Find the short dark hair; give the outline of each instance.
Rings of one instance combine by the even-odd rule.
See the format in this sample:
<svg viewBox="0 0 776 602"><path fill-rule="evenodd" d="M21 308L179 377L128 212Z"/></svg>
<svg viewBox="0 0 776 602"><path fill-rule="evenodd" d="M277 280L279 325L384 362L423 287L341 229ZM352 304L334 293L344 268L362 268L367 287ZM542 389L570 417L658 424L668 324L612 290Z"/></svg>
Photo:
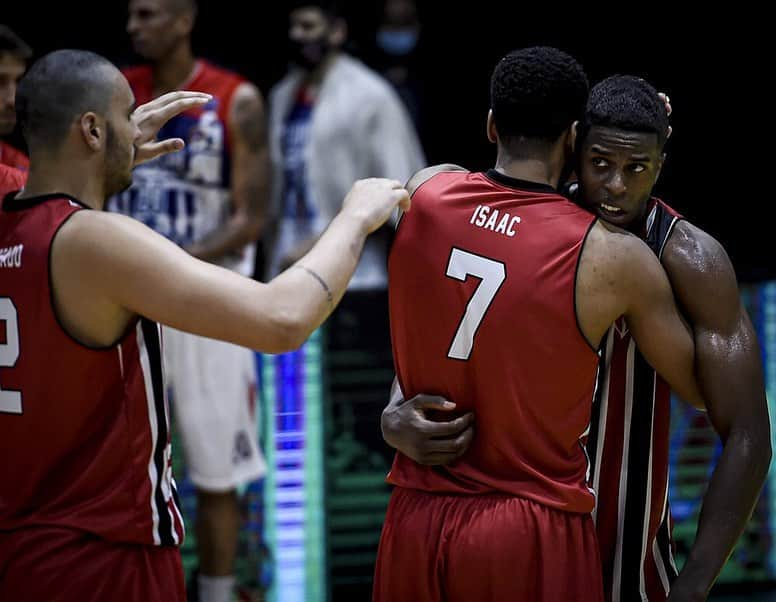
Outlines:
<svg viewBox="0 0 776 602"><path fill-rule="evenodd" d="M168 0L168 6L175 14L179 14L182 12L190 12L196 16L198 11L198 5L196 0Z"/></svg>
<svg viewBox="0 0 776 602"><path fill-rule="evenodd" d="M519 138L553 143L575 121L582 117L587 99L589 88L588 79L582 67L573 57L558 49L550 47L532 47L514 51L506 55L495 67L491 80L491 107L496 128L500 139L508 143L510 139Z"/></svg>
<svg viewBox="0 0 776 602"><path fill-rule="evenodd" d="M66 49L46 54L34 63L19 82L15 102L18 124L30 150L41 143L56 147L63 141L74 119L89 110L104 114L107 110L113 93L115 80L111 75L120 73L106 58L89 51Z"/></svg>
<svg viewBox="0 0 776 602"><path fill-rule="evenodd" d="M330 19L344 18L344 8L341 0L288 0L287 4L289 13L300 8L318 8Z"/></svg>
<svg viewBox="0 0 776 602"><path fill-rule="evenodd" d="M29 60L33 54L31 47L24 42L19 36L6 25L0 24L0 55L7 53L12 55L25 62Z"/></svg>
<svg viewBox="0 0 776 602"><path fill-rule="evenodd" d="M628 75L614 75L603 80L592 88L583 120L581 122L578 134L578 146L582 144L592 126L601 126L615 128L628 131L656 134L659 146L662 150L668 135L669 121L665 105L658 95L657 90L644 79Z"/></svg>

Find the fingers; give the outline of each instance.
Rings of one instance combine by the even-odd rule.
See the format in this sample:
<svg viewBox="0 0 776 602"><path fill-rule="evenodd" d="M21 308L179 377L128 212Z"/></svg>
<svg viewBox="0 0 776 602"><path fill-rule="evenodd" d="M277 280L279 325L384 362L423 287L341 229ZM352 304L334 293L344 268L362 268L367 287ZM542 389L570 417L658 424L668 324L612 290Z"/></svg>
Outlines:
<svg viewBox="0 0 776 602"><path fill-rule="evenodd" d="M474 421L474 414L468 413L452 420L439 422L419 417L416 423L416 428L421 431L426 436L432 438L450 438L456 436L465 429L470 427Z"/></svg>
<svg viewBox="0 0 776 602"><path fill-rule="evenodd" d="M151 160L162 155L177 151L183 149L185 145L184 141L178 137L156 142L148 142L137 147L134 162L134 166Z"/></svg>
<svg viewBox="0 0 776 602"><path fill-rule="evenodd" d="M431 409L447 411L455 409L456 404L440 396L419 394L409 400L414 404L417 409Z"/></svg>
<svg viewBox="0 0 776 602"><path fill-rule="evenodd" d="M411 200L408 191L404 188L404 184L396 180L386 180L394 192L394 200L398 205L402 211L410 211Z"/></svg>
<svg viewBox="0 0 776 602"><path fill-rule="evenodd" d="M469 427L456 439L459 450L455 454L456 459L463 455L468 449L471 444L474 434L474 427Z"/></svg>
<svg viewBox="0 0 776 602"><path fill-rule="evenodd" d="M452 463L463 455L468 449L473 438L474 432L474 428L468 428L458 437L445 445L442 445L440 451L425 449L415 458L420 464L429 465L447 465Z"/></svg>
<svg viewBox="0 0 776 602"><path fill-rule="evenodd" d="M472 440L474 427L469 427L456 437L447 439L435 439L429 440L423 445L422 454L424 456L435 454L452 454L456 457L460 457L468 448Z"/></svg>
<svg viewBox="0 0 776 602"><path fill-rule="evenodd" d="M209 100L206 96L186 97L171 101L148 111L144 117L146 119L152 118L160 123L164 123L174 116L187 110L206 104Z"/></svg>
<svg viewBox="0 0 776 602"><path fill-rule="evenodd" d="M163 95L138 107L134 112L146 112L156 110L173 102L184 100L197 100L199 104L204 104L212 99L212 95L200 92L184 91L174 91Z"/></svg>
<svg viewBox="0 0 776 602"><path fill-rule="evenodd" d="M400 197L398 201L398 205L401 210L405 212L410 211L411 207L411 199L408 192L403 188L399 191L400 193Z"/></svg>

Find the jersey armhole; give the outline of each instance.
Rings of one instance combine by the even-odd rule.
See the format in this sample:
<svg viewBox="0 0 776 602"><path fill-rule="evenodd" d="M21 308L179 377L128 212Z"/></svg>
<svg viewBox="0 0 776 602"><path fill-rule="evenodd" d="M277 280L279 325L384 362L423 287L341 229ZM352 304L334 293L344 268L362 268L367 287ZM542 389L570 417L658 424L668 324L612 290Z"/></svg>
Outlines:
<svg viewBox="0 0 776 602"><path fill-rule="evenodd" d="M579 252L576 259L576 265L574 273L573 292L573 309L578 332L581 338L589 349L598 356L600 353L600 342L599 348L595 348L587 338L582 329L579 319L577 307L577 287L578 277L582 256L591 231L598 222L598 218L594 216L582 239Z"/></svg>
<svg viewBox="0 0 776 602"><path fill-rule="evenodd" d="M682 221L686 221L683 217L673 216L672 221L664 237L659 250L657 254L659 260L662 262L663 255L665 248L669 241L677 225Z"/></svg>

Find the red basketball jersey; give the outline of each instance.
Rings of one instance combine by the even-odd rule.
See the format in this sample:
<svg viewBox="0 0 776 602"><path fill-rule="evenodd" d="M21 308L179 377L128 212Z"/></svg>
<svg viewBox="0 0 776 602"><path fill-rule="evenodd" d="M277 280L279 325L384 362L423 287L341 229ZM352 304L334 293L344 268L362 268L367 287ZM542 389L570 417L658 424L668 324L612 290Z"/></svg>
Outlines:
<svg viewBox="0 0 776 602"><path fill-rule="evenodd" d="M21 151L3 141L0 141L0 165L6 165L25 172L29 170L29 158Z"/></svg>
<svg viewBox="0 0 776 602"><path fill-rule="evenodd" d="M397 453L388 481L396 485L427 491L464 494L501 493L523 497L564 511L591 512L595 498L586 483L588 464L584 445L596 380L598 357L579 330L575 309L575 277L582 246L595 218L546 186L509 178L493 170L485 173L443 172L429 179L414 193L412 210L401 219L389 260L389 298L394 361L405 398L421 393L439 394L457 403L460 411L475 410L476 435L467 454L448 467L424 467Z"/></svg>
<svg viewBox="0 0 776 602"><path fill-rule="evenodd" d="M10 167L0 163L0 199L10 192L19 190L24 187L26 179L26 173L18 169Z"/></svg>
<svg viewBox="0 0 776 602"><path fill-rule="evenodd" d="M112 541L162 545L180 545L184 532L171 471L171 453L167 405L164 393L159 327L146 319L139 319L116 345L103 348L88 348L71 338L60 325L53 308L50 281L50 253L52 241L61 225L84 206L74 199L59 194L19 200L6 196L0 211L0 458L0 532L40 526L76 528Z"/></svg>

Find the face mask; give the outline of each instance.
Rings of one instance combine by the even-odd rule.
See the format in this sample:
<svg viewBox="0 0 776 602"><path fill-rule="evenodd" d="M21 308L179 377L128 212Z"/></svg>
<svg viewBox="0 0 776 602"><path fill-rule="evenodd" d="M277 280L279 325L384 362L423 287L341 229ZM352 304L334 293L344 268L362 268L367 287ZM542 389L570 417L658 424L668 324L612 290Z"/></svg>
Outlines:
<svg viewBox="0 0 776 602"><path fill-rule="evenodd" d="M403 56L408 54L413 51L417 44L419 35L417 31L412 29L400 30L392 30L382 29L377 32L377 45L385 52L390 55L397 56Z"/></svg>
<svg viewBox="0 0 776 602"><path fill-rule="evenodd" d="M310 71L320 65L330 50L330 46L325 36L323 36L316 40L305 42L300 42L289 40L290 54L290 60L306 71Z"/></svg>

